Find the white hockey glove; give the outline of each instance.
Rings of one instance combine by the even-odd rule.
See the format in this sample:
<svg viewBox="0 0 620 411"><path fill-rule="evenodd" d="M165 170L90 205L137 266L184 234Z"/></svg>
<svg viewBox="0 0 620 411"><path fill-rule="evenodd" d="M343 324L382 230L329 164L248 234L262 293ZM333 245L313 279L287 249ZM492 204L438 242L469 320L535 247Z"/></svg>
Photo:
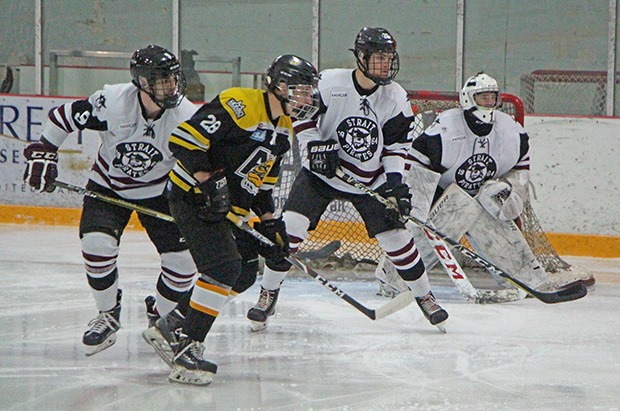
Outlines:
<svg viewBox="0 0 620 411"><path fill-rule="evenodd" d="M513 190L511 184L501 179L499 180L490 180L484 183L479 192L475 197L485 210L495 218L502 220L514 220L523 212L524 202L522 197L517 190Z"/></svg>

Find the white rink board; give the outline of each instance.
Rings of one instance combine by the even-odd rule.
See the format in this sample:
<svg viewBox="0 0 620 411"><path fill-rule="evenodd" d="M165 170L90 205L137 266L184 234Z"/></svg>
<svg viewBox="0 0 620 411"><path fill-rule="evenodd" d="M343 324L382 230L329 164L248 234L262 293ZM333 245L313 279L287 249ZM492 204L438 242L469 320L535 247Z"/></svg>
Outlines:
<svg viewBox="0 0 620 411"><path fill-rule="evenodd" d="M583 118L527 116L526 127L531 137L532 155L532 177L537 197L532 203L545 231L563 233L610 235L620 236L620 175L617 159L620 154L620 118ZM28 140L38 140L49 109L73 99L1 95L0 103L0 204L15 204L72 207L80 207L81 197L71 193L56 192L52 194L40 195L32 192L22 181L24 166L23 150ZM82 186L86 183L99 143L97 132L85 131L80 137L77 133L71 134L61 149L59 168L59 179Z"/></svg>

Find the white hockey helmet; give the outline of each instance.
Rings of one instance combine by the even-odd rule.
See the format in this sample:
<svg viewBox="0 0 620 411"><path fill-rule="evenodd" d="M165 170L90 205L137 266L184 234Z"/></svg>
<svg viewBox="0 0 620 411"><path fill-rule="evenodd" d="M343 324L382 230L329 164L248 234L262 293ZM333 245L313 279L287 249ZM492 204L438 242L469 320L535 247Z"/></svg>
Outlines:
<svg viewBox="0 0 620 411"><path fill-rule="evenodd" d="M481 121L489 124L494 122L494 113L499 105L499 88L496 80L483 72L481 72L467 79L459 95L460 106L465 110L471 110L472 114L476 116ZM482 106L477 104L475 98L476 93L492 92L496 93L495 105L491 107Z"/></svg>

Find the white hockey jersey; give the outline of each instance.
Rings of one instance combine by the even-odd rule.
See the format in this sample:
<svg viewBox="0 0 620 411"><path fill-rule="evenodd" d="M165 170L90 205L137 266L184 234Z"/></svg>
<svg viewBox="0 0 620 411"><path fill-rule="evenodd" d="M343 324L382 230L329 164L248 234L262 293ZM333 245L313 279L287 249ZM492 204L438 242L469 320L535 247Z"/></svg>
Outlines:
<svg viewBox="0 0 620 411"><path fill-rule="evenodd" d="M298 121L294 123L294 129L303 153L309 141L334 139L340 143L339 154L342 169L353 177L374 189L386 182L386 173L405 174L405 167L408 151L411 145L411 129L413 117L412 109L405 90L396 83L378 87L366 93L354 80L354 69L329 69L321 72L318 86L321 98L321 107L317 120ZM362 192L336 178L329 179L322 175L316 175L324 181L339 191L358 194ZM309 170L308 158L303 156L303 166Z"/></svg>
<svg viewBox="0 0 620 411"><path fill-rule="evenodd" d="M495 120L490 133L485 136L479 136L473 133L468 126L464 117L462 108L455 108L440 113L433 124L422 134L413 141L411 153L413 159L428 168L441 174L438 185L442 190L454 183L471 195L475 195L485 181L499 178L512 170L529 173L530 161L529 137L523 127L509 115L499 111L495 111Z"/></svg>
<svg viewBox="0 0 620 411"><path fill-rule="evenodd" d="M88 100L79 100L59 106L50 112L49 119L44 126L43 137L58 148L70 133L77 130L91 129L99 131L101 143L90 177L95 182L114 191L121 197L132 200L156 197L163 193L168 174L176 161L168 147L168 142L172 131L182 122L190 118L197 109L193 103L184 98L178 107L166 110L155 120L145 119L138 97L138 90L132 83L105 85L103 89L92 94Z"/></svg>

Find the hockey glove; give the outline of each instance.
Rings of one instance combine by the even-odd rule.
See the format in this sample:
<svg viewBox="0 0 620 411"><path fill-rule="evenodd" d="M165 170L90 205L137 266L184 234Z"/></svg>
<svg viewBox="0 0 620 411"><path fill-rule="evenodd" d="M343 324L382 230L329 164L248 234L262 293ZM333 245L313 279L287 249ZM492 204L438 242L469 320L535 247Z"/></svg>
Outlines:
<svg viewBox="0 0 620 411"><path fill-rule="evenodd" d="M231 206L230 196L226 178L222 172L218 171L205 181L201 183L194 188L194 197L193 195L194 204L198 206L199 210L199 218L206 222L214 223L225 220L228 212Z"/></svg>
<svg viewBox="0 0 620 411"><path fill-rule="evenodd" d="M333 178L340 163L339 154L338 156L339 145L337 141L331 139L326 141L310 141L307 147L310 170L315 173L323 175L329 178Z"/></svg>
<svg viewBox="0 0 620 411"><path fill-rule="evenodd" d="M394 209L388 209L389 215L390 218L395 221L399 221L401 216L409 215L412 209L411 200L412 196L409 190L409 186L404 183L400 183L393 185L386 183L377 190L377 192L390 201L397 207Z"/></svg>
<svg viewBox="0 0 620 411"><path fill-rule="evenodd" d="M277 218L254 223L254 229L265 236L275 244L271 246L259 241L258 246L258 253L266 259L268 263L274 263L276 265L290 255L289 248L289 240L284 221L280 218ZM273 269L273 264L269 264Z"/></svg>
<svg viewBox="0 0 620 411"><path fill-rule="evenodd" d="M24 154L27 164L23 179L31 186L40 192L53 192L56 188L53 184L58 175L57 166L58 159L57 148L49 144L39 142L28 145L24 150Z"/></svg>
<svg viewBox="0 0 620 411"><path fill-rule="evenodd" d="M511 184L506 181L501 180L490 180L484 183L476 197L478 201L486 211L494 217L500 220L514 220L522 213L524 206L523 200L516 190L513 190Z"/></svg>

